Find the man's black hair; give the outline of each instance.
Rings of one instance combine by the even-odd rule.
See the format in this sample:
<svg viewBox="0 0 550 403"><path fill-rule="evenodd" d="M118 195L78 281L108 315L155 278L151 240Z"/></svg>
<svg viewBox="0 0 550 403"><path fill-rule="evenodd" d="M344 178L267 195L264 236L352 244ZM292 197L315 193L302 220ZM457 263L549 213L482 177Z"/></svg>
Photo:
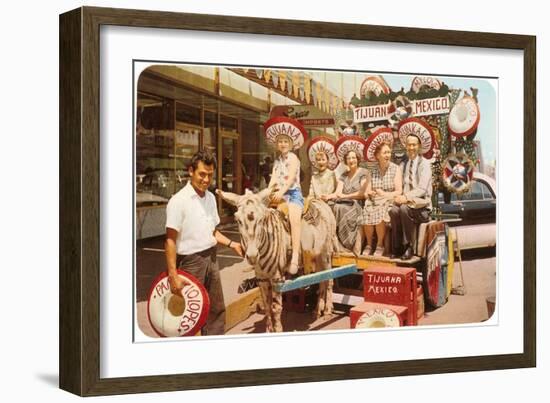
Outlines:
<svg viewBox="0 0 550 403"><path fill-rule="evenodd" d="M408 135L407 133L406 139L411 136L416 138L418 140L418 144L421 145L422 145L422 144L421 140L419 136L413 133L409 133Z"/></svg>
<svg viewBox="0 0 550 403"><path fill-rule="evenodd" d="M216 168L216 158L209 151L205 150L200 150L193 155L189 164L189 167L192 167L194 171L198 168L198 164L201 160L202 161L204 165L213 165L215 170Z"/></svg>

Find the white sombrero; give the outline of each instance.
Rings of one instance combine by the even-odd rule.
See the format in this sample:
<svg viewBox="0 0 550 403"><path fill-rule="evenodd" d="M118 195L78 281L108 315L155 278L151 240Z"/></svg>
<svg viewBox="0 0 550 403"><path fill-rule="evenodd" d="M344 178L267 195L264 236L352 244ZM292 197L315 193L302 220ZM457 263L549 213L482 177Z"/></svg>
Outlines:
<svg viewBox="0 0 550 403"><path fill-rule="evenodd" d="M380 76L367 76L363 81L360 87L360 95L362 96L369 92L371 92L378 96L382 93L386 94L390 93L391 89L385 80Z"/></svg>
<svg viewBox="0 0 550 403"><path fill-rule="evenodd" d="M363 158L364 154L365 142L362 137L356 136L342 136L336 143L335 147L336 149L336 155L339 161L345 164L345 157L347 153L354 150L359 158Z"/></svg>
<svg viewBox="0 0 550 403"><path fill-rule="evenodd" d="M365 143L364 157L367 161L372 162L376 160L375 155L375 151L377 146L382 143L389 143L390 148L392 148L394 138L392 129L387 127L382 127L374 131L367 139Z"/></svg>
<svg viewBox="0 0 550 403"><path fill-rule="evenodd" d="M293 149L296 150L302 146L307 138L307 131L299 121L286 117L279 116L270 119L264 123L264 126L266 141L274 145L276 144L276 140L279 135L285 135L291 138L293 142Z"/></svg>
<svg viewBox="0 0 550 403"><path fill-rule="evenodd" d="M147 309L148 319L155 332L162 337L194 336L204 325L208 315L210 304L208 293L202 284L193 276L183 271L178 270L178 275L188 283L183 287L181 295L174 295L170 290L170 285L168 281L168 276L166 272L161 273L152 284L149 294Z"/></svg>
<svg viewBox="0 0 550 403"><path fill-rule="evenodd" d="M356 323L355 328L372 328L395 327L401 327L401 321L399 317L393 310L386 308L373 308L363 313Z"/></svg>
<svg viewBox="0 0 550 403"><path fill-rule="evenodd" d="M464 137L473 134L477 128L480 120L480 114L479 107L475 99L469 96L464 96L454 104L449 114L448 123L449 132L456 137Z"/></svg>
<svg viewBox="0 0 550 403"><path fill-rule="evenodd" d="M461 194L467 192L470 188L473 182L474 164L465 154L461 153L457 154L450 154L443 163L442 182L446 189L453 193Z"/></svg>
<svg viewBox="0 0 550 403"><path fill-rule="evenodd" d="M438 90L442 87L442 82L438 79L434 77L426 76L416 76L413 80L411 84L411 90L415 92L415 93L419 93L422 88L428 88Z"/></svg>
<svg viewBox="0 0 550 403"><path fill-rule="evenodd" d="M338 159L335 152L335 143L330 137L320 136L313 139L308 146L307 150L309 159L312 165L318 169L315 157L317 153L322 152L327 155L328 163L328 168L332 170L335 169L338 164Z"/></svg>
<svg viewBox="0 0 550 403"><path fill-rule="evenodd" d="M435 144L435 136L430 125L423 120L418 118L408 118L400 121L398 128L398 133L400 140L404 147L406 147L406 140L409 135L414 135L419 138L421 145L421 155L429 155Z"/></svg>

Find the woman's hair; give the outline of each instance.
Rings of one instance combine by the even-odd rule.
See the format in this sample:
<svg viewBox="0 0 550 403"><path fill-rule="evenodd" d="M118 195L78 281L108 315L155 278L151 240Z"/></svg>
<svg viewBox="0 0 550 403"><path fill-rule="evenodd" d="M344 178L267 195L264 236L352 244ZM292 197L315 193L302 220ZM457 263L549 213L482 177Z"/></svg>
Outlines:
<svg viewBox="0 0 550 403"><path fill-rule="evenodd" d="M277 142L281 136L285 137L286 138L293 144L294 141L293 140L289 135L285 134L278 134L275 138L275 142Z"/></svg>
<svg viewBox="0 0 550 403"><path fill-rule="evenodd" d="M384 146L388 146L390 149L391 152L392 147L391 143L387 142L388 141L384 141L380 143L375 147L374 154L375 157L379 154Z"/></svg>
<svg viewBox="0 0 550 403"><path fill-rule="evenodd" d="M324 155L328 161L329 159L328 153L324 150L320 150L315 152L315 158L319 155Z"/></svg>
<svg viewBox="0 0 550 403"><path fill-rule="evenodd" d="M347 151L345 155L344 156L344 164L347 165L347 161L348 155L352 152L354 152L358 161L358 163L361 162L361 157L357 151L358 150L352 149L348 151Z"/></svg>

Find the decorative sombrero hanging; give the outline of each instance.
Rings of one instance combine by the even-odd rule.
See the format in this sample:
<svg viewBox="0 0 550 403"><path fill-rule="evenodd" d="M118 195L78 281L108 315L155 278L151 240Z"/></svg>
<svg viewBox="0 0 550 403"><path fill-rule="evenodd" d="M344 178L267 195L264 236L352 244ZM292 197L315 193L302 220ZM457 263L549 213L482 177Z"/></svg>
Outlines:
<svg viewBox="0 0 550 403"><path fill-rule="evenodd" d="M401 322L398 315L392 310L387 308L379 308L375 309L372 309L364 313L358 320L354 328L372 328L395 327L401 327Z"/></svg>
<svg viewBox="0 0 550 403"><path fill-rule="evenodd" d="M349 151L355 151L358 158L362 158L364 155L365 142L362 137L356 136L341 136L336 143L335 148L336 156L340 162L345 163L345 157Z"/></svg>
<svg viewBox="0 0 550 403"><path fill-rule="evenodd" d="M416 76L412 81L411 86L411 90L417 93L424 89L430 89L439 90L442 84L440 80L434 77L426 76Z"/></svg>
<svg viewBox="0 0 550 403"><path fill-rule="evenodd" d="M374 93L378 97L381 93L388 94L390 93L391 89L384 79L380 76L367 76L363 81L360 88L360 95L363 96L370 92Z"/></svg>
<svg viewBox="0 0 550 403"><path fill-rule="evenodd" d="M202 284L193 276L183 271L178 270L178 274L187 284L183 287L181 295L172 294L168 280L168 276L166 272L161 273L155 280L152 285L149 294L147 308L148 319L152 327L157 334L162 337L194 336L204 325L208 315L210 304L208 293Z"/></svg>
<svg viewBox="0 0 550 403"><path fill-rule="evenodd" d="M364 158L368 161L372 162L376 160L375 155L375 151L377 146L382 143L389 143L391 149L393 142L393 133L392 129L385 127L376 130L369 136L365 142L364 154Z"/></svg>
<svg viewBox="0 0 550 403"><path fill-rule="evenodd" d="M446 189L453 193L461 194L467 192L470 188L473 182L474 164L465 154L461 153L457 154L450 154L443 163L442 182Z"/></svg>
<svg viewBox="0 0 550 403"><path fill-rule="evenodd" d="M421 119L412 117L414 118L408 118L400 122L398 129L398 133L400 140L404 147L406 147L406 140L409 135L415 135L420 139L421 147L421 155L428 154L433 149L435 142L435 137L432 129L428 123Z"/></svg>
<svg viewBox="0 0 550 403"><path fill-rule="evenodd" d="M291 138L293 142L293 149L296 150L302 146L307 138L307 131L299 121L286 117L279 116L270 119L264 123L266 141L274 145L276 144L276 140L279 135L285 135Z"/></svg>
<svg viewBox="0 0 550 403"><path fill-rule="evenodd" d="M454 104L449 114L448 121L448 127L450 134L456 137L463 137L468 136L474 133L479 125L480 115L479 107L476 101L473 97L465 95Z"/></svg>
<svg viewBox="0 0 550 403"><path fill-rule="evenodd" d="M330 137L320 136L313 139L308 146L307 150L309 159L312 165L316 168L318 168L316 161L316 155L321 152L326 154L328 161L328 168L332 170L335 169L338 164L338 159L335 152L335 143Z"/></svg>

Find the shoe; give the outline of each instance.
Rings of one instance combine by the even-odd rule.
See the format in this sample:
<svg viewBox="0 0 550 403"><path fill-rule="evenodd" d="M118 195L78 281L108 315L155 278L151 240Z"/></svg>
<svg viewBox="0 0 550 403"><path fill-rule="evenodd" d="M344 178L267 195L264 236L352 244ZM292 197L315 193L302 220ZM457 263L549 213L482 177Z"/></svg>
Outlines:
<svg viewBox="0 0 550 403"><path fill-rule="evenodd" d="M408 246L405 251L403 255L401 256L401 260L410 260L412 258L413 254L412 247Z"/></svg>
<svg viewBox="0 0 550 403"><path fill-rule="evenodd" d="M397 248L399 249L392 249L392 251L390 255L390 259L400 259L400 258L403 253L401 249L402 248Z"/></svg>
<svg viewBox="0 0 550 403"><path fill-rule="evenodd" d="M384 247L376 247L376 248L373 255L376 257L382 257L384 253Z"/></svg>

